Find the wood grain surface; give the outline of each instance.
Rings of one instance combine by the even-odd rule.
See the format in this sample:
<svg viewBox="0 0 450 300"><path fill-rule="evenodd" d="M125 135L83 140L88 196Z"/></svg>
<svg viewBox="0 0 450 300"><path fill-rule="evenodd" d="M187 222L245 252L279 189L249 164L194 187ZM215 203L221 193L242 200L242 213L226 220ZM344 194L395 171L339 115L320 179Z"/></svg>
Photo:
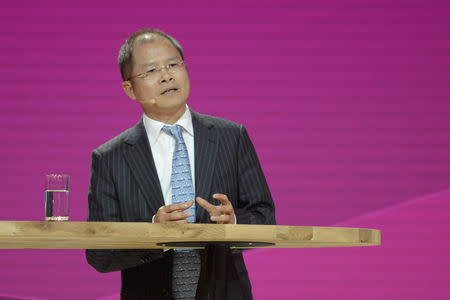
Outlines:
<svg viewBox="0 0 450 300"><path fill-rule="evenodd" d="M57 222L35 221L0 221L0 249L162 249L157 243L178 242L263 242L274 243L268 248L341 247L366 246L375 246L381 244L381 231L374 229L346 228L342 227L320 227L298 226L207 224L164 224L113 222Z"/></svg>

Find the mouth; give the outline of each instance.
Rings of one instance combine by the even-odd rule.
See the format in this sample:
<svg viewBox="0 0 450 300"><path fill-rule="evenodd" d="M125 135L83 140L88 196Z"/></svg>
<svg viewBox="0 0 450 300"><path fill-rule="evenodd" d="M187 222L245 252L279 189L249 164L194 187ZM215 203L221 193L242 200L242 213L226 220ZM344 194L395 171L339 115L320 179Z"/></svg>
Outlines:
<svg viewBox="0 0 450 300"><path fill-rule="evenodd" d="M171 95L177 92L178 92L178 88L171 88L169 89L168 89L162 92L161 94L162 96Z"/></svg>

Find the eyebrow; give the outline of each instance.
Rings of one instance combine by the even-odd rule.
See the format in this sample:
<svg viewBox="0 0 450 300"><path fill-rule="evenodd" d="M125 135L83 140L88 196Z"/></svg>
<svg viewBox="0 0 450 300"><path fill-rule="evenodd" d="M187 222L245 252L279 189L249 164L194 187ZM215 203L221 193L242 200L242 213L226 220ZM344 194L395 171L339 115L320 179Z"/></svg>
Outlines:
<svg viewBox="0 0 450 300"><path fill-rule="evenodd" d="M142 65L143 67L147 67L155 65L155 62L153 61L149 61L151 62L148 62ZM166 58L166 62L167 62L177 59L181 59L177 56L173 56L171 57L167 59Z"/></svg>

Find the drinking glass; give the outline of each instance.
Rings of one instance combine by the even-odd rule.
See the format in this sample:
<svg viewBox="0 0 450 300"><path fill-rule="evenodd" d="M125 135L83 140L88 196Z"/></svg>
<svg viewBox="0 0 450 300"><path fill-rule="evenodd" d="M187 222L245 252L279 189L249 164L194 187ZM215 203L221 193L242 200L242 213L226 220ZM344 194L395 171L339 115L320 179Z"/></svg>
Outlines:
<svg viewBox="0 0 450 300"><path fill-rule="evenodd" d="M55 174L50 174L45 176L45 221L69 221L69 175Z"/></svg>

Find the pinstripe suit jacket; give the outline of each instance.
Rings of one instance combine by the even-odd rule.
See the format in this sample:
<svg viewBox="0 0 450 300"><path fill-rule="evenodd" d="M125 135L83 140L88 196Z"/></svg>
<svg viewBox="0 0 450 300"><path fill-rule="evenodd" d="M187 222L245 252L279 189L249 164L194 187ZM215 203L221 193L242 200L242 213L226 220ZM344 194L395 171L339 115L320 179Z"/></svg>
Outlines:
<svg viewBox="0 0 450 300"><path fill-rule="evenodd" d="M232 122L191 111L193 123L195 156L195 183L196 195L208 200L211 204L218 205L218 201L212 198L213 193L222 193L227 195L234 208L238 224L275 224L274 205L271 195L255 151L245 127ZM164 203L163 196L145 128L141 119L136 125L94 150L92 154L91 175L88 197L89 202L88 221L151 222L153 216ZM87 261L100 272L122 270L122 286L121 291L122 299L170 299L172 251L164 253L160 250L86 250ZM245 299L251 299L251 286L241 253L234 253L233 257L240 279L240 285L246 293ZM209 213L196 204L196 223L210 223Z"/></svg>

